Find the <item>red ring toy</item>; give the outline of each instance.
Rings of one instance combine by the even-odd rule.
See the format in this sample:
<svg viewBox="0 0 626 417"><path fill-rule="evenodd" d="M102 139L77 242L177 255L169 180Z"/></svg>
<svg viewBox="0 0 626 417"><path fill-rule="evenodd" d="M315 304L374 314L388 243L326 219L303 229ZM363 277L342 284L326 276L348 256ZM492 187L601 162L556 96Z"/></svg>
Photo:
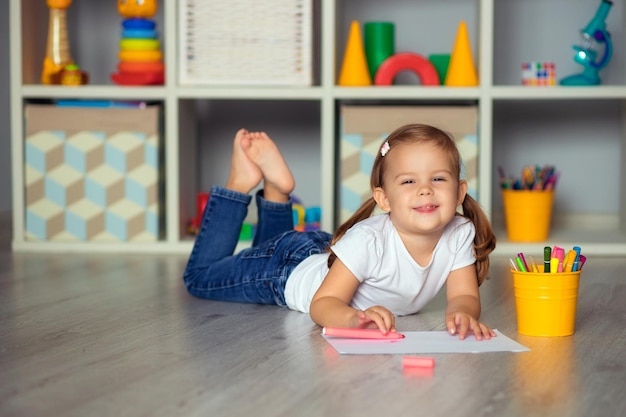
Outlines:
<svg viewBox="0 0 626 417"><path fill-rule="evenodd" d="M391 85L396 75L400 72L406 70L411 70L420 78L422 85L440 85L440 81L439 76L433 64L421 55L414 53L398 53L388 58L380 64L375 77L374 85Z"/></svg>

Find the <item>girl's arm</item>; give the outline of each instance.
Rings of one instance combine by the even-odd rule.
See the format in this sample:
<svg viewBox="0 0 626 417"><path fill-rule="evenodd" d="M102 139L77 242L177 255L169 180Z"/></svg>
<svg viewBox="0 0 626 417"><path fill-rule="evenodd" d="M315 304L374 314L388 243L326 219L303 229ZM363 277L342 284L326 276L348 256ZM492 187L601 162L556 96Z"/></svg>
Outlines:
<svg viewBox="0 0 626 417"><path fill-rule="evenodd" d="M473 333L477 340L489 339L496 334L485 324L478 321L481 310L480 299L476 274L476 266L473 264L451 272L447 280L446 286L447 298L447 305L445 319L448 331L452 334L458 334L460 339L464 339L467 334Z"/></svg>
<svg viewBox="0 0 626 417"><path fill-rule="evenodd" d="M380 306L373 306L364 311L358 310L350 306L353 297L360 283L348 268L337 258L332 265L327 275L312 300L310 308L310 315L314 322L323 327L375 327L385 334L391 331L395 331L395 316L387 308Z"/></svg>

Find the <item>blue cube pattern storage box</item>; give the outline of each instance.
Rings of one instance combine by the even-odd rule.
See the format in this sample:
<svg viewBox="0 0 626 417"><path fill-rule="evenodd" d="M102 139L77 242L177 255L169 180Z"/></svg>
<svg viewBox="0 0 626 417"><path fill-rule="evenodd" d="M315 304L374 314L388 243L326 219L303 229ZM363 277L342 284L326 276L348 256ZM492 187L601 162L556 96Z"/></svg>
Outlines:
<svg viewBox="0 0 626 417"><path fill-rule="evenodd" d="M337 223L341 224L351 216L371 194L370 187L370 171L382 141L395 129L408 123L420 123L433 125L453 135L462 158L462 177L468 181L469 187L468 193L476 199L478 195L478 160L478 140L477 136L478 120L478 108L472 105L462 106L441 105L437 106L397 105L380 106L374 105L343 105L340 110L339 179L339 192L337 208Z"/></svg>
<svg viewBox="0 0 626 417"><path fill-rule="evenodd" d="M25 200L26 238L30 240L65 241L156 241L160 238L162 198L159 181L160 142L159 135L160 107L118 108L57 107L53 105L26 105L25 116Z"/></svg>

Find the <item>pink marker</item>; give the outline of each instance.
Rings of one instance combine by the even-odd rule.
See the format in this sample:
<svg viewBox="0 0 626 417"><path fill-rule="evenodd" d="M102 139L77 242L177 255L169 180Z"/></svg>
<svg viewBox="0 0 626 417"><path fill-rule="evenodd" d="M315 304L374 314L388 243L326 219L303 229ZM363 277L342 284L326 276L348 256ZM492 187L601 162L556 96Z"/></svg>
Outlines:
<svg viewBox="0 0 626 417"><path fill-rule="evenodd" d="M424 368L434 368L434 362L435 364L434 358L427 357L409 356L403 356L402 363L404 368L411 367L411 368L415 367Z"/></svg>
<svg viewBox="0 0 626 417"><path fill-rule="evenodd" d="M556 257L558 260L558 267L557 272L563 272L564 268L563 266L564 256L564 249L559 247L557 247L556 250Z"/></svg>
<svg viewBox="0 0 626 417"><path fill-rule="evenodd" d="M404 334L396 332L390 332L386 334L381 333L381 331L377 329L342 328L324 327L322 330L322 334L329 337L347 338L368 339L401 339L405 337Z"/></svg>

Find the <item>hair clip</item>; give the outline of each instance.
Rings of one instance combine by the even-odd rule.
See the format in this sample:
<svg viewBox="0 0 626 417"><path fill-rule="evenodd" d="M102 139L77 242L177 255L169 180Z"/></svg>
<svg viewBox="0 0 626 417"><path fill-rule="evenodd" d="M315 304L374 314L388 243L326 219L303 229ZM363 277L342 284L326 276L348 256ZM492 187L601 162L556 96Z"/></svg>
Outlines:
<svg viewBox="0 0 626 417"><path fill-rule="evenodd" d="M389 142L387 141L385 141L381 148L380 152L383 157L389 152L390 148Z"/></svg>

